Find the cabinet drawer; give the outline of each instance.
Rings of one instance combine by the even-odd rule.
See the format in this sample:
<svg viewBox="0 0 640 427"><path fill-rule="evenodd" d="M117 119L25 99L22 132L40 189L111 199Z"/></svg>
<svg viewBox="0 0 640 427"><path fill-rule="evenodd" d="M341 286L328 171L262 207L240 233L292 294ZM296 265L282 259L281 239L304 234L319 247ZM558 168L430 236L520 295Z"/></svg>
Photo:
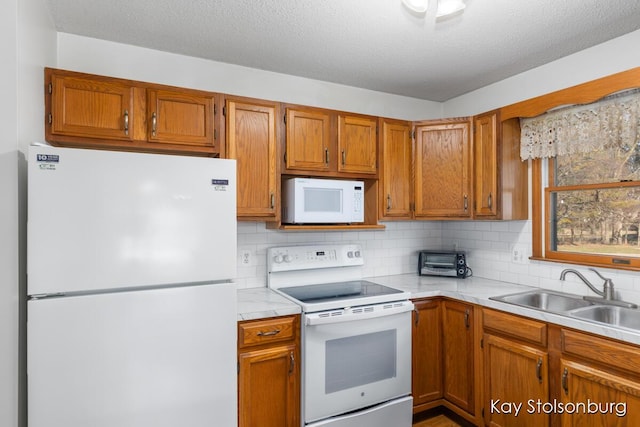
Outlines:
<svg viewBox="0 0 640 427"><path fill-rule="evenodd" d="M614 368L640 374L640 349L636 346L598 337L588 334L566 329L562 329L561 334L561 349L564 354L570 355L591 361L605 366L609 368Z"/></svg>
<svg viewBox="0 0 640 427"><path fill-rule="evenodd" d="M490 329L505 335L517 338L525 341L543 346L547 346L547 325L544 323L489 309L483 309L483 325L484 329Z"/></svg>
<svg viewBox="0 0 640 427"><path fill-rule="evenodd" d="M238 324L238 345L240 348L259 344L291 340L295 339L297 326L296 317L292 316L290 317L282 317L263 320L243 322Z"/></svg>

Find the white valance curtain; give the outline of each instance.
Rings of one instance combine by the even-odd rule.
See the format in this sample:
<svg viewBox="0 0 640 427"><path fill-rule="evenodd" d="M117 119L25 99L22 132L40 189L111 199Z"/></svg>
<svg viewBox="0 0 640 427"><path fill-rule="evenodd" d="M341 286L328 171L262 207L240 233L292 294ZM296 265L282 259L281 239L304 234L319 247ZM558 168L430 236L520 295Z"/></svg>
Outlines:
<svg viewBox="0 0 640 427"><path fill-rule="evenodd" d="M521 119L521 159L523 160L589 152L605 149L612 146L625 146L632 147L640 143L640 89L635 89L606 97L592 104L580 105L556 109L536 117Z"/></svg>

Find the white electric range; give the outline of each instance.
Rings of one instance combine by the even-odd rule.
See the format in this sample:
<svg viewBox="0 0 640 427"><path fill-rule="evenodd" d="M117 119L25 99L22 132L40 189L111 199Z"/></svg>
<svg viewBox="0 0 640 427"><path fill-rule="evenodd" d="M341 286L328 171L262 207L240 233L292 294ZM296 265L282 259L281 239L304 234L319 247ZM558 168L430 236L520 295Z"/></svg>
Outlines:
<svg viewBox="0 0 640 427"><path fill-rule="evenodd" d="M364 260L362 247L357 244L319 244L315 245L276 247L267 250L268 287L302 306L302 421L306 427L354 427L358 426L377 427L410 427L412 422L411 373L411 313L413 309L409 293L362 279Z"/></svg>

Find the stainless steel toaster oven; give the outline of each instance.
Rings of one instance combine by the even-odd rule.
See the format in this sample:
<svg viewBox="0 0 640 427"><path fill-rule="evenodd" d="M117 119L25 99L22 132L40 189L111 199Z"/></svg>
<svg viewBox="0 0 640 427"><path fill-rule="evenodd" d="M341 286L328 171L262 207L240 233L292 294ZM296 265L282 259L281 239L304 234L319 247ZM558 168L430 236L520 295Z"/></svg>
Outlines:
<svg viewBox="0 0 640 427"><path fill-rule="evenodd" d="M465 252L455 251L423 250L419 252L418 275L444 276L461 278L465 278L471 275L471 270L467 265Z"/></svg>

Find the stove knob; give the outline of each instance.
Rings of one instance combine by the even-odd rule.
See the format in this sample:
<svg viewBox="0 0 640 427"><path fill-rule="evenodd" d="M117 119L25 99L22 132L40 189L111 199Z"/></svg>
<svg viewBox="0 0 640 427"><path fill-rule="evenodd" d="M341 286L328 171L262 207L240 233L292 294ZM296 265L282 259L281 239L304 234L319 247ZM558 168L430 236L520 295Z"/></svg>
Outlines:
<svg viewBox="0 0 640 427"><path fill-rule="evenodd" d="M354 253L352 251L348 251L347 254L348 258L352 258L354 257Z"/></svg>
<svg viewBox="0 0 640 427"><path fill-rule="evenodd" d="M359 251L355 251L355 256L356 258L360 258L361 256L361 252Z"/></svg>
<svg viewBox="0 0 640 427"><path fill-rule="evenodd" d="M276 264L279 264L283 262L283 256L281 255L275 255L273 259Z"/></svg>
<svg viewBox="0 0 640 427"><path fill-rule="evenodd" d="M284 262L288 263L292 261L292 257L288 254L284 256Z"/></svg>

